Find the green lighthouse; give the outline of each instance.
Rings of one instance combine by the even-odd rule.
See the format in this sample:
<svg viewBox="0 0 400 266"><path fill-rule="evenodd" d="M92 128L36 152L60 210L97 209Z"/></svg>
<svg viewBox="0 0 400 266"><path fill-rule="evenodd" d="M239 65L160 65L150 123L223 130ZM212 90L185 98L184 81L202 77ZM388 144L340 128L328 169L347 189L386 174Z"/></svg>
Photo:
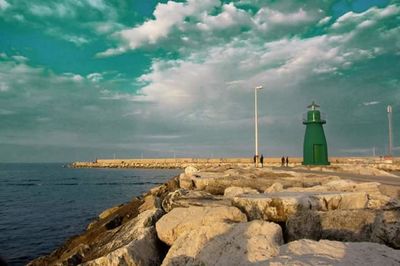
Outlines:
<svg viewBox="0 0 400 266"><path fill-rule="evenodd" d="M323 128L323 124L327 122L321 118L321 112L317 109L321 106L319 106L313 102L308 106L309 110L307 113L306 119L304 119L302 123L306 125L306 130L304 139L303 156L303 165L329 165L327 144Z"/></svg>

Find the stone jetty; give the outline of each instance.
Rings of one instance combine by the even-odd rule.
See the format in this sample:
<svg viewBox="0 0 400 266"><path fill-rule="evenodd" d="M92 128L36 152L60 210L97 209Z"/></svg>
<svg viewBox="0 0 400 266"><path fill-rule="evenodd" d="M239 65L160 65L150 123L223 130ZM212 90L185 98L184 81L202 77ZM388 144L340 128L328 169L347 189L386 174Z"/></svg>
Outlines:
<svg viewBox="0 0 400 266"><path fill-rule="evenodd" d="M253 158L246 158L160 158L138 159L97 159L93 161L74 162L68 165L73 168L142 168L175 169L179 168L184 169L189 166L193 166L199 168L221 167L221 166L234 168L235 167L248 167L254 165ZM331 166L310 166L302 167L309 169L321 171L342 172L350 172L360 174L365 174L370 175L371 169L375 169L387 171L400 171L400 157L389 158L377 157L330 157ZM264 160L264 165L269 166L281 166L281 158L271 157L266 157ZM301 167L303 159L299 157L292 157L288 166L293 167ZM378 175L381 173L377 172L373 175ZM383 176L386 173L382 172Z"/></svg>
<svg viewBox="0 0 400 266"><path fill-rule="evenodd" d="M378 182L356 182L342 179L333 172L323 174L294 172L289 169L257 168L247 165L228 165L204 167L187 166L183 173L129 202L102 212L97 219L89 224L85 232L70 239L51 254L34 260L28 265L83 265L87 266L108 265L322 265L400 265L400 187L394 187L389 194Z"/></svg>

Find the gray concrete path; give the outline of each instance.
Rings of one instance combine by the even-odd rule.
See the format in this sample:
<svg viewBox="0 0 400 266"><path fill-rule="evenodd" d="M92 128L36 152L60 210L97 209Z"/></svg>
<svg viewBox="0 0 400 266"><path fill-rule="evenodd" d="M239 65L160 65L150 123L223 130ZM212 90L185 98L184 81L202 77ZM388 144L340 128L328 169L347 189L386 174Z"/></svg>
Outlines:
<svg viewBox="0 0 400 266"><path fill-rule="evenodd" d="M393 172L393 174L398 175L398 177L382 176L360 175L351 173L337 172L326 172L310 170L293 168L294 167L273 167L273 169L278 170L286 170L303 173L311 173L325 175L335 175L340 177L344 179L348 179L356 181L365 182L378 182L382 184L394 186L399 186L400 188L400 173L398 172Z"/></svg>

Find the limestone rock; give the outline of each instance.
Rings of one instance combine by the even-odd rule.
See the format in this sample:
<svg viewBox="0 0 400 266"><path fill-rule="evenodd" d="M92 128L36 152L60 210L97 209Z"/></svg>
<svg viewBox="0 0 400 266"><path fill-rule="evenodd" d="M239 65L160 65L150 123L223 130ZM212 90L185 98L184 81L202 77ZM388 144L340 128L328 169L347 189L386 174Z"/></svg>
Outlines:
<svg viewBox="0 0 400 266"><path fill-rule="evenodd" d="M367 194L360 192L317 192L300 193L292 192L279 192L277 193L254 195L241 195L232 199L232 204L242 210L247 216L249 220L260 219L277 222L281 222L286 221L288 217L294 215L299 212L310 210L319 210L324 211L336 209L356 209L365 208L368 201Z"/></svg>
<svg viewBox="0 0 400 266"><path fill-rule="evenodd" d="M317 175L313 175L288 171L273 171L266 169L242 169L237 176L233 170L227 173L209 172L197 172L195 176L191 177L191 181L195 189L206 191L213 194L223 195L226 188L233 186L238 187L246 187L258 190L259 191L264 191L272 185L277 182L281 183L283 187L308 187L325 184L330 181L341 179L336 176L326 176L322 177Z"/></svg>
<svg viewBox="0 0 400 266"><path fill-rule="evenodd" d="M99 219L103 219L114 213L115 211L119 209L120 206L115 206L113 207L112 207L103 211L103 212L99 214Z"/></svg>
<svg viewBox="0 0 400 266"><path fill-rule="evenodd" d="M169 250L167 254L162 263L163 266L170 265L188 265L195 264L195 256L203 249L207 242L219 235L226 233L232 229L233 225L227 223L221 222L217 222L211 225L199 226L196 230L192 230L182 234L174 243Z"/></svg>
<svg viewBox="0 0 400 266"><path fill-rule="evenodd" d="M316 241L305 239L302 240L294 241L280 247L279 255L269 260L268 265L274 266L289 265L357 265L361 266L368 265L400 265L400 251L390 248L386 246L374 243L363 243L341 242L325 240Z"/></svg>
<svg viewBox="0 0 400 266"><path fill-rule="evenodd" d="M305 238L317 240L322 239L328 239L342 241L360 242L364 241L381 243L400 250L400 209L394 210L381 210L361 209L359 210L338 210L326 212L321 212L311 211L298 214L288 218L286 225L286 235L288 240L291 241Z"/></svg>
<svg viewBox="0 0 400 266"><path fill-rule="evenodd" d="M93 253L95 258L82 264L83 266L112 265L154 265L160 263L160 255L157 248L158 242L154 226L155 221L159 219L163 212L159 209L154 209L145 211L119 228L115 229L110 238L104 239L104 243L100 243L99 245Z"/></svg>
<svg viewBox="0 0 400 266"><path fill-rule="evenodd" d="M400 207L400 200L393 198L387 196L382 194L372 194L368 195L369 198L367 208L372 209L391 209L395 208Z"/></svg>
<svg viewBox="0 0 400 266"><path fill-rule="evenodd" d="M150 190L148 194L158 197L162 200L168 193L174 191L179 188L179 177L174 177L162 185L155 187L151 189Z"/></svg>
<svg viewBox="0 0 400 266"><path fill-rule="evenodd" d="M192 166L189 166L185 168L185 174L188 176L190 176L200 171L196 168Z"/></svg>
<svg viewBox="0 0 400 266"><path fill-rule="evenodd" d="M277 182L273 184L264 191L264 193L270 193L279 192L283 190L283 185L281 183Z"/></svg>
<svg viewBox="0 0 400 266"><path fill-rule="evenodd" d="M237 187L233 186L225 189L224 194L225 197L230 198L243 194L259 194L259 192L255 189L254 189L247 187Z"/></svg>
<svg viewBox="0 0 400 266"><path fill-rule="evenodd" d="M217 223L212 225L202 226L195 230L190 231L178 238L170 249L162 265L228 265L253 265L259 263L265 263L270 258L278 254L279 246L283 244L282 232L280 226L276 224L258 220L253 222L235 224Z"/></svg>
<svg viewBox="0 0 400 266"><path fill-rule="evenodd" d="M192 189L194 188L194 184L192 180L192 176L189 176L184 173L181 173L178 180L179 180L179 187L185 189Z"/></svg>
<svg viewBox="0 0 400 266"><path fill-rule="evenodd" d="M156 224L156 228L159 239L171 246L179 236L191 230L198 228L199 226L213 224L217 222L243 222L247 220L245 215L238 209L234 207L191 207L187 208L175 208L161 218Z"/></svg>
<svg viewBox="0 0 400 266"><path fill-rule="evenodd" d="M134 241L132 241L125 245L112 251L104 256L98 258L79 265L86 266L101 266L105 265L114 266L125 265L129 266L144 265L158 265L160 262L160 255L157 249L157 242L158 240L156 236L155 227L150 227L152 228L147 228L140 233Z"/></svg>
<svg viewBox="0 0 400 266"><path fill-rule="evenodd" d="M302 187L293 187L285 189L284 191L295 192L325 192L329 191L334 192L354 192L367 193L368 201L366 207L373 209L388 209L400 206L400 201L382 194L380 191L380 183L375 182L371 182L357 183L353 181L349 180L334 180L336 181L331 181L323 185L315 186L306 188Z"/></svg>
<svg viewBox="0 0 400 266"><path fill-rule="evenodd" d="M370 210L334 210L336 211L322 212L310 211L301 213L291 217L287 220L286 227L286 233L288 241L291 241L305 238L317 240L322 239L329 239L341 241L351 241L356 242L369 240L372 229L372 225L377 215L376 211Z"/></svg>
<svg viewBox="0 0 400 266"><path fill-rule="evenodd" d="M139 212L143 212L147 210L158 209L162 208L161 207L161 202L160 198L155 196L151 194L145 196L143 200L144 200L143 204L139 207Z"/></svg>
<svg viewBox="0 0 400 266"><path fill-rule="evenodd" d="M393 248L400 249L400 208L393 210L385 211L381 212L379 216L374 221L372 234L370 240L371 241L385 244Z"/></svg>
<svg viewBox="0 0 400 266"><path fill-rule="evenodd" d="M231 206L231 201L223 197L219 197L203 191L196 191L184 189L179 189L170 193L165 197L162 203L162 208L163 206L164 211L168 212L177 207L202 206L206 207L217 206Z"/></svg>

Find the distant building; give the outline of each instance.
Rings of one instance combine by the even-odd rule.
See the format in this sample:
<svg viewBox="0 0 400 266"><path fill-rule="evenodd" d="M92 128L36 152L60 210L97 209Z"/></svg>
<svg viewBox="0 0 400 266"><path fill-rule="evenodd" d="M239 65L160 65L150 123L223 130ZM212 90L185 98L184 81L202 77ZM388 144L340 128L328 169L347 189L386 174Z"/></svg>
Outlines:
<svg viewBox="0 0 400 266"><path fill-rule="evenodd" d="M321 118L321 112L317 109L321 106L319 106L313 102L308 106L309 110L303 122L306 126L306 130L304 139L303 156L303 165L329 165L328 156L328 152L327 143L324 132L323 125L327 122Z"/></svg>

